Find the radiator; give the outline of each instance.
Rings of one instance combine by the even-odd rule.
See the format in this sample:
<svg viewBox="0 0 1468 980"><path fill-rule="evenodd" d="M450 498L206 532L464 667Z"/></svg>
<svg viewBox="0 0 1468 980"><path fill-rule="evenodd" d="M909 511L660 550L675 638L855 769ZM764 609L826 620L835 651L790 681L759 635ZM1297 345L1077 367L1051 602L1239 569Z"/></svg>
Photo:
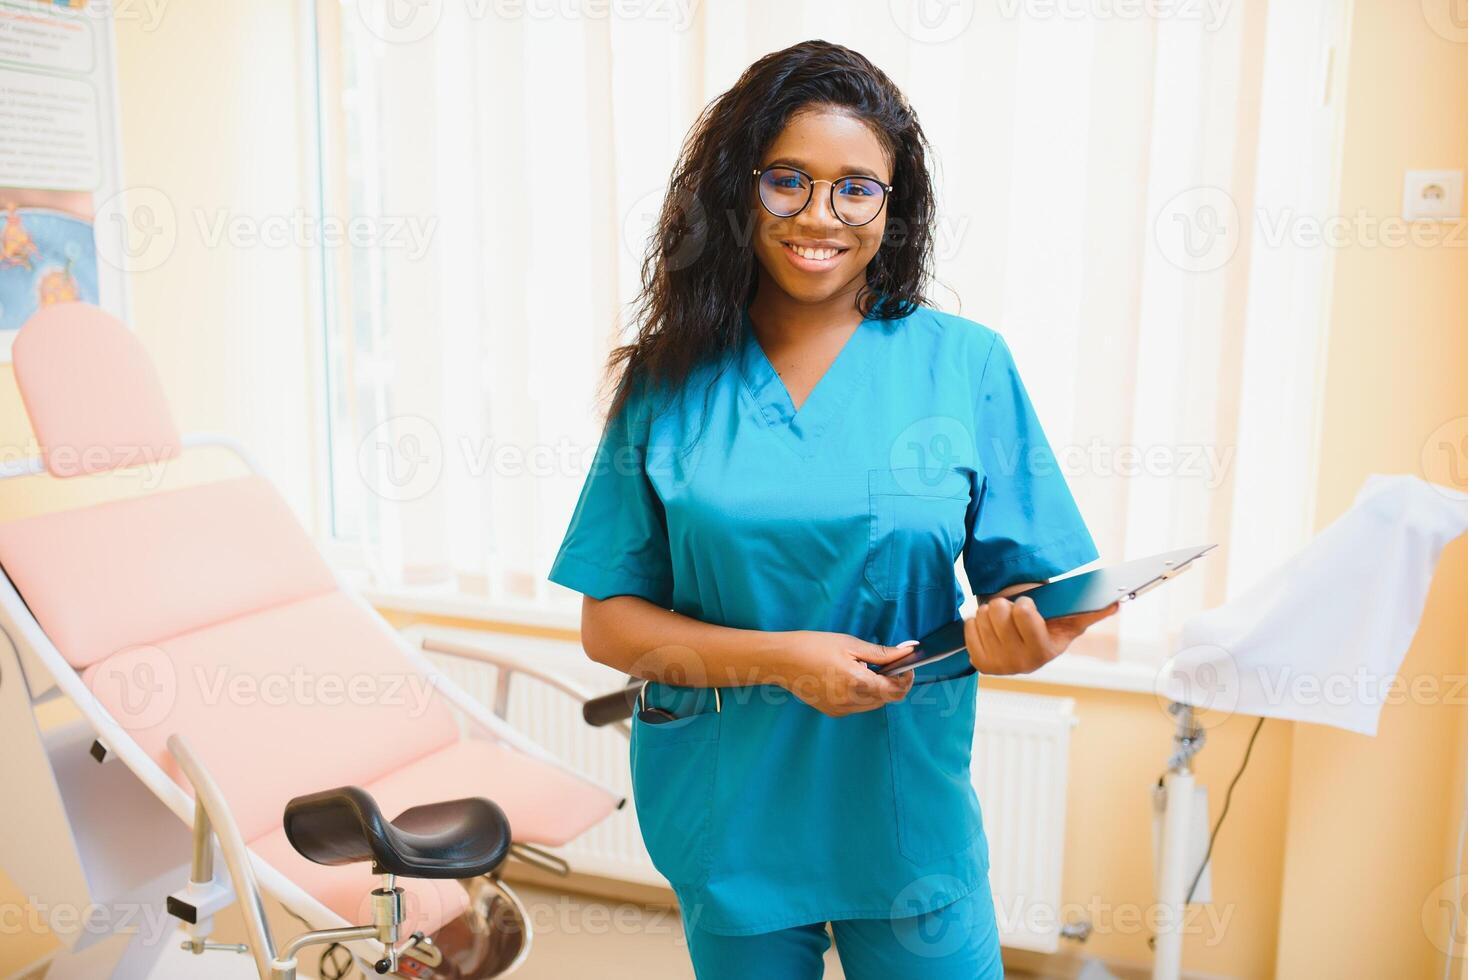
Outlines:
<svg viewBox="0 0 1468 980"><path fill-rule="evenodd" d="M1054 952L1058 945L1070 732L1075 722L1073 699L984 689L981 683L971 769L990 844L990 879L1003 946L1045 952ZM625 795L630 803L583 836L557 851L578 872L644 884L665 885L645 853L632 804L626 737L615 731L586 727L580 716L580 704L569 695L527 677L516 677L509 689L507 721L574 768ZM424 644L435 664L471 695L493 707L498 668L433 651L434 641L463 642L486 647L529 667L553 671L598 694L625 684L625 676L587 659L574 643L515 635L415 626L403 631L412 644Z"/></svg>

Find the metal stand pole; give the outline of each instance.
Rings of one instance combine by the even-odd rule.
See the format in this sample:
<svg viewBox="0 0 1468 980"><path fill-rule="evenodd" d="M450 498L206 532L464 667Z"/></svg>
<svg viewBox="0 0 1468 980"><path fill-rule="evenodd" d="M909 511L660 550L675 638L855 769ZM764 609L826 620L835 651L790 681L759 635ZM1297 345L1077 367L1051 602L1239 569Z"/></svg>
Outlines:
<svg viewBox="0 0 1468 980"><path fill-rule="evenodd" d="M1173 703L1168 710L1177 716L1174 751L1168 762L1168 770L1163 780L1164 809L1157 897L1159 919L1154 952L1153 980L1178 980L1181 974L1183 933L1191 875L1194 870L1189 867L1189 846L1194 787L1191 759L1202 747L1206 734L1196 723L1191 706Z"/></svg>

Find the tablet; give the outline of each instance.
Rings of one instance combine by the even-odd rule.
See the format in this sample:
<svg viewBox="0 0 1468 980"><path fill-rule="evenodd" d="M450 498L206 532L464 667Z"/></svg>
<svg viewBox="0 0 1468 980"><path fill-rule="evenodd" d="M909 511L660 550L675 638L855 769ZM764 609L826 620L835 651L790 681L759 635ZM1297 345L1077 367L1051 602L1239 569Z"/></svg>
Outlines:
<svg viewBox="0 0 1468 980"><path fill-rule="evenodd" d="M1098 611L1112 604L1131 600L1186 570L1194 560L1212 550L1217 545L1210 544L1166 552L1114 566L1084 572L1053 580L1020 593L1006 597L1013 601L1023 595L1031 598L1042 617L1047 619ZM884 675L896 675L966 650L963 619L958 619L921 638L911 654L877 670Z"/></svg>

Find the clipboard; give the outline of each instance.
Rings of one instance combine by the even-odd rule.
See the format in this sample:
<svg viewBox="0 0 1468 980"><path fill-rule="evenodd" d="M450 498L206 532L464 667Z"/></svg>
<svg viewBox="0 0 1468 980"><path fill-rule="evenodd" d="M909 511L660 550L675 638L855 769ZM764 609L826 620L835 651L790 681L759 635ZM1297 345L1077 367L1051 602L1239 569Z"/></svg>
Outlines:
<svg viewBox="0 0 1468 980"><path fill-rule="evenodd" d="M1195 560L1215 548L1216 543L1170 551L1116 565L1059 578L1006 598L1012 600L1029 595L1043 619L1049 619L1098 611L1116 602L1130 601L1186 571ZM923 637L909 655L877 670L882 675L896 675L966 650L963 619L958 619Z"/></svg>

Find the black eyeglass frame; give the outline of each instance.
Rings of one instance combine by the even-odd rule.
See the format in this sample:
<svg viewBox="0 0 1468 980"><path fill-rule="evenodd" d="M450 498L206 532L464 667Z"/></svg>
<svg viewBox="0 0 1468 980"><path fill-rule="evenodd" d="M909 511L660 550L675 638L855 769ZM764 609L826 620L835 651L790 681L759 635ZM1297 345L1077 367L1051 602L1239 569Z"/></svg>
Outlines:
<svg viewBox="0 0 1468 980"><path fill-rule="evenodd" d="M773 216L783 218L793 217L809 206L814 197L814 188L817 183L824 182L830 184L829 201L831 212L844 224L850 227L861 227L868 224L880 215L887 199L894 187L868 175L862 174L853 174L843 175L831 181L813 178L809 173L799 168L785 164L780 164L770 168L756 168L751 171L757 181L761 174L775 169L792 171L804 177L809 183L806 201L798 208L788 214L781 214L771 209L756 186L756 194L762 207ZM856 179L875 182L883 191L882 200L873 215L865 221L856 223L850 222L843 218L835 205L834 192L836 184L849 179Z"/></svg>

